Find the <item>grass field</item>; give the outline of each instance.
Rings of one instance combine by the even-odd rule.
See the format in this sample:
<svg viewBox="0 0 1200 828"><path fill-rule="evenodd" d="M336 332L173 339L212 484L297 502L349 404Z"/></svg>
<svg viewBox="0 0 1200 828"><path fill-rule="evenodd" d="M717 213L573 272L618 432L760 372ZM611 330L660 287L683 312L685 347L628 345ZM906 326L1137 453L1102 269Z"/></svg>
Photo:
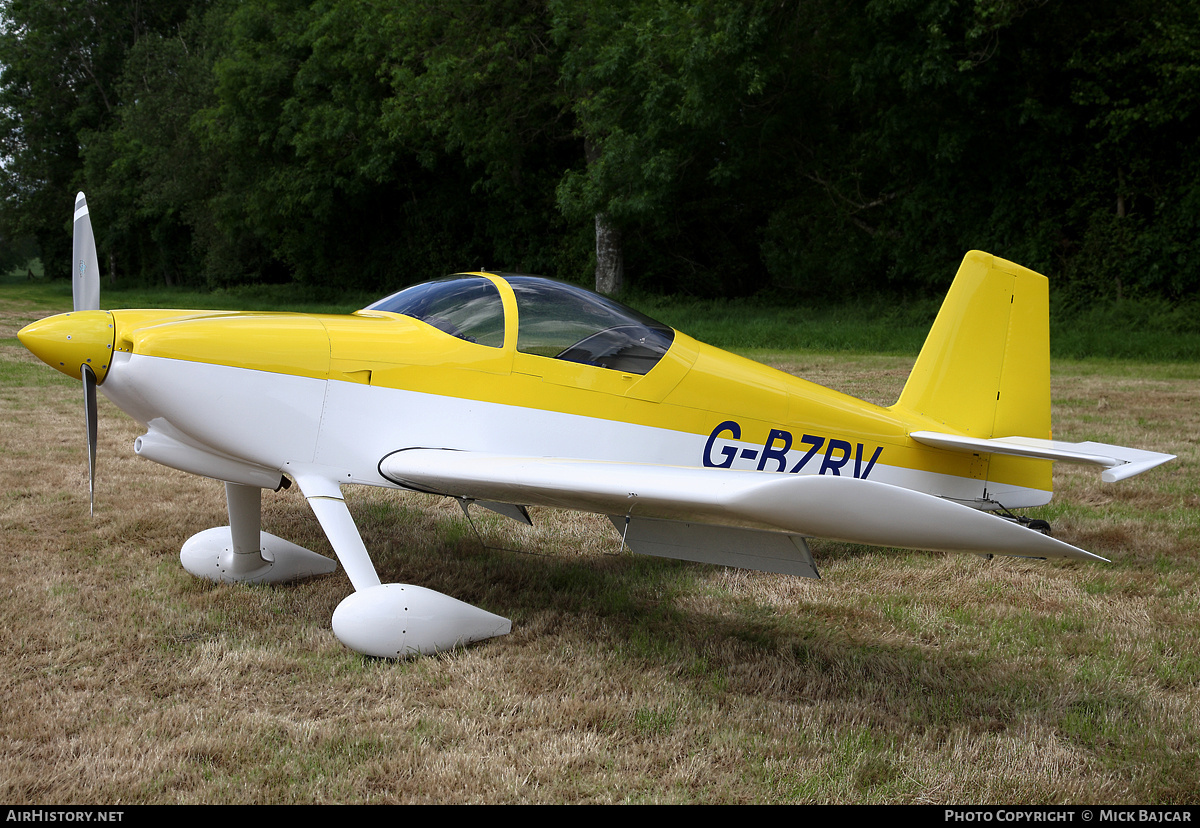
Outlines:
<svg viewBox="0 0 1200 828"><path fill-rule="evenodd" d="M1060 803L1164 804L1200 802L1200 370L1190 362L1055 361L1053 391L1056 438L1124 443L1179 454L1173 463L1114 487L1076 466L1056 471L1056 501L1040 511L1061 538L1112 559L1112 564L1045 562L898 551L813 542L820 582L631 556L604 519L535 509L535 529L479 515L482 544L452 501L373 490L348 489L347 498L383 580L421 584L513 618L513 634L463 651L402 662L366 659L340 646L329 628L332 611L351 588L343 573L283 588L218 585L193 579L179 567L178 548L191 533L227 522L221 485L136 459L131 447L141 429L102 398L96 516L89 519L80 388L28 355L14 339L17 328L70 302L15 285L0 291L0 609L4 715L0 720L0 798L11 804L251 802ZM755 358L878 403L894 402L914 357L756 350ZM327 554L330 548L296 488L264 497L264 529Z"/></svg>

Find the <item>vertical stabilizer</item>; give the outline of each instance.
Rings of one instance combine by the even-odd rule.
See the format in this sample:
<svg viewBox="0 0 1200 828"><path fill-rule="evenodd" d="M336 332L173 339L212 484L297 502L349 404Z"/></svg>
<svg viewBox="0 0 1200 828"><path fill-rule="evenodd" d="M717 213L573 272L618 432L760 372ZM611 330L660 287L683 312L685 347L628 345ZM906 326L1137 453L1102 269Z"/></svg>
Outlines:
<svg viewBox="0 0 1200 828"><path fill-rule="evenodd" d="M963 261L895 407L930 417L951 430L980 438L1018 435L1046 439L1050 437L1050 403L1048 289L1045 277L1016 264L979 251L971 251Z"/></svg>

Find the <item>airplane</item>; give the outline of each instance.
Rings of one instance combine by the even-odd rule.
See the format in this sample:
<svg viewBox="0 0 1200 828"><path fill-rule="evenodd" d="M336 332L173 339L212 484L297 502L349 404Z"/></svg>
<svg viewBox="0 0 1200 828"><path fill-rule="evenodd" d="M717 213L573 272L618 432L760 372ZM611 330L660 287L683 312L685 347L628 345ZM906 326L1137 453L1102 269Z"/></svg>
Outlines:
<svg viewBox="0 0 1200 828"><path fill-rule="evenodd" d="M528 275L473 271L406 288L350 315L177 310L100 310L98 265L86 197L79 192L74 212L73 311L34 322L17 335L43 361L84 384L91 502L95 504L97 389L146 429L133 446L140 457L225 483L229 525L201 531L182 544L181 563L191 574L219 582L282 583L336 571L336 561L261 530L261 492L298 484L354 589L333 612L332 629L342 644L364 655L389 658L441 651L511 632L510 620L429 589L381 581L344 500L343 487L355 484L439 494L530 524L529 505L579 510L608 516L632 552L808 577L819 577L808 538L935 551L1106 560L1048 535L1048 525L1011 512L1051 501L1053 461L1098 465L1104 482L1117 482L1173 459L1173 455L1091 442L1068 443L1051 438L1048 297L1046 277L979 250L966 254L896 404L879 407L710 346L609 299L571 284Z"/></svg>

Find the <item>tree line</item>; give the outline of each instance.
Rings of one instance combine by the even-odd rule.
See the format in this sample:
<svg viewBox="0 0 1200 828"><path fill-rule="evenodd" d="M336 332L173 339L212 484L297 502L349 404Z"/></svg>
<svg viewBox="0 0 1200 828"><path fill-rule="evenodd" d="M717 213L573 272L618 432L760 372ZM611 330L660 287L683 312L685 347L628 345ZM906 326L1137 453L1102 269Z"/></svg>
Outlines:
<svg viewBox="0 0 1200 828"><path fill-rule="evenodd" d="M1200 286L1200 3L1193 0L298 0L0 0L0 236L10 259L35 243L49 275L68 272L70 207L76 189L88 192L102 260L117 281L218 286L291 280L320 287L382 290L451 272L480 268L536 272L605 287L705 296L766 295L779 302L940 292L966 249L982 248L1049 274L1057 288L1082 301L1121 296L1192 297Z"/></svg>

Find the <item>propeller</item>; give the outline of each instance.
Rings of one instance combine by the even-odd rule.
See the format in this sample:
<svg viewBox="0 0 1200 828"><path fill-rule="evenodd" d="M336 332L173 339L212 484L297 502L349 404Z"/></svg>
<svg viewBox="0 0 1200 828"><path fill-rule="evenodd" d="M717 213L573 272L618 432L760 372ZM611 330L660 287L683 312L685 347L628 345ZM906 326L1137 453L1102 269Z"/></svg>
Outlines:
<svg viewBox="0 0 1200 828"><path fill-rule="evenodd" d="M80 192L76 195L73 228L73 248L72 263L73 311L99 310L99 272L98 259L85 194ZM89 479L90 513L94 515L95 475L98 427L97 389L97 378L91 367L84 363L81 367L84 396L89 459Z"/></svg>

